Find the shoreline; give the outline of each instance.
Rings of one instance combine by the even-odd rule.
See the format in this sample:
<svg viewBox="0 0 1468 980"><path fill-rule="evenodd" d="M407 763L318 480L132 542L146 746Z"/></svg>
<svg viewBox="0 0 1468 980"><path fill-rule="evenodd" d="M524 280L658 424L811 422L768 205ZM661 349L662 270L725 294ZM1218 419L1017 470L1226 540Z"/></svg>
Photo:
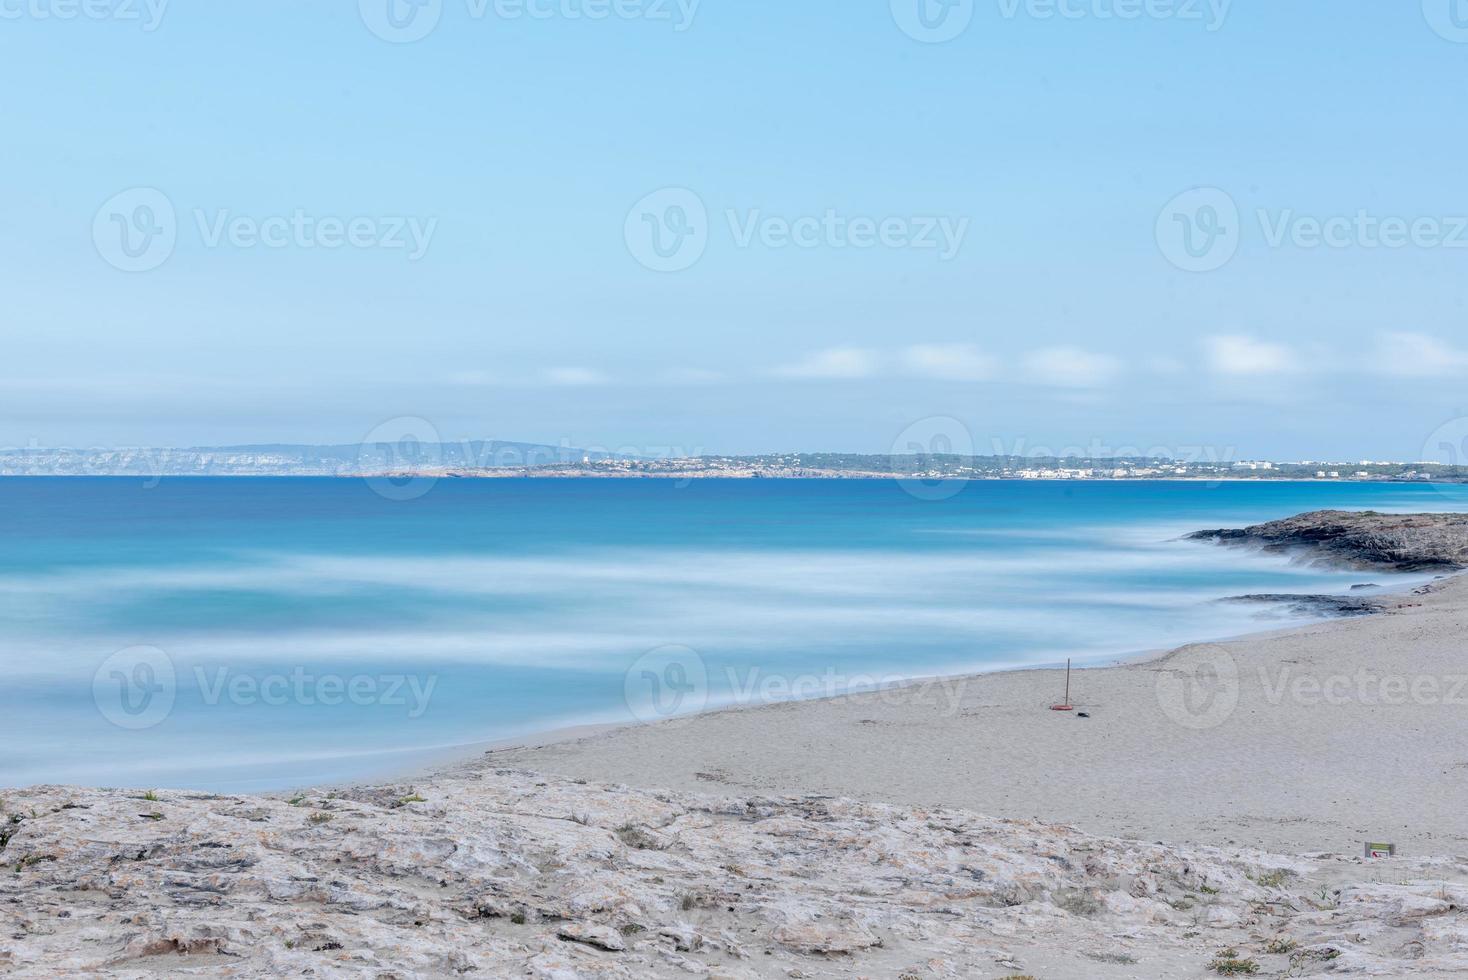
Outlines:
<svg viewBox="0 0 1468 980"><path fill-rule="evenodd" d="M1391 597L1387 611L1194 643L1077 671L1071 700L1091 718L1047 710L1060 697L1056 668L1036 667L944 678L961 693L951 712L922 684L810 700L731 706L654 724L563 728L509 745L483 744L481 756L430 768L425 779L499 766L663 790L827 795L901 805L958 807L1000 817L1054 821L1121 838L1253 846L1281 852L1359 852L1360 840L1383 835L1417 854L1468 854L1468 832L1450 811L1468 809L1468 791L1446 774L1468 766L1468 749L1457 759L1451 746L1468 741L1468 680L1455 692L1468 600L1468 577L1458 573ZM1439 687L1439 703L1372 704L1368 696L1334 704L1314 687L1337 688L1363 671ZM1220 653L1232 670L1234 706L1224 717L1191 716L1185 700L1194 673ZM1423 820L1403 822L1398 797L1439 800ZM1279 773L1297 774L1297 785L1280 792L1270 781ZM1180 689L1167 679L1184 670ZM1427 743L1414 753L1403 741Z"/></svg>
<svg viewBox="0 0 1468 980"><path fill-rule="evenodd" d="M1061 674L1067 669L1063 660L1026 665L903 677L895 676L872 689L770 701L738 701L706 707L696 712L652 722L624 719L605 721L588 720L555 725L523 734L466 742L458 745L401 750L405 753L435 756L425 763L402 767L386 767L377 775L380 780L430 779L496 753L549 748L665 724L679 725L732 712L755 712L789 706L818 705L863 697L878 697L926 685L963 684L1014 675ZM1177 645L1100 656L1095 661L1072 666L1073 674L1159 664L1186 647L1283 638L1327 624L1357 620L1366 616L1329 615L1287 625L1200 638ZM1404 600L1418 590L1438 585L1468 574L1468 570L1444 574L1428 580L1383 587L1369 594L1389 607L1395 600ZM310 784L343 788L362 784L362 778ZM267 794L282 797L306 786L293 786ZM1208 602L1227 602L1241 597L1224 596ZM1367 616L1389 615L1387 608Z"/></svg>

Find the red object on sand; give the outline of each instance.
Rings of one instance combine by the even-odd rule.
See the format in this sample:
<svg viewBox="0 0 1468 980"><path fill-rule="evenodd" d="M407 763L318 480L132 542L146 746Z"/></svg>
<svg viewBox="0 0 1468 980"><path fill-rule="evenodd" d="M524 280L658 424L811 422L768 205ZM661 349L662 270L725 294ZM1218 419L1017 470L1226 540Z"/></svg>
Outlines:
<svg viewBox="0 0 1468 980"><path fill-rule="evenodd" d="M1063 703L1052 705L1049 710L1056 711L1073 711L1074 707L1069 702L1070 675L1071 669L1071 662L1068 658L1065 688L1065 699Z"/></svg>

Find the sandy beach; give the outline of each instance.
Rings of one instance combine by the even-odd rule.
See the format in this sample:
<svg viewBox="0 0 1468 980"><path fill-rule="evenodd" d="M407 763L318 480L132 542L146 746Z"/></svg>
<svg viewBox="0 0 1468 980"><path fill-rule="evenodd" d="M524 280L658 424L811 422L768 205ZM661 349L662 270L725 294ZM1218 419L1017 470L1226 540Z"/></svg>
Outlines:
<svg viewBox="0 0 1468 980"><path fill-rule="evenodd" d="M1090 718L1046 710L1063 696L1063 679L1053 670L1016 671L940 681L875 694L720 711L665 723L621 728L574 740L494 751L486 761L592 780L689 791L846 796L909 805L960 807L996 816L1045 819L1128 838L1244 845L1279 851L1358 853L1366 839L1387 839L1413 855L1468 854L1468 659L1468 578L1455 577L1394 601L1386 613L1185 648L1146 661L1075 672L1071 700ZM1211 665L1222 674L1211 703L1205 678Z"/></svg>

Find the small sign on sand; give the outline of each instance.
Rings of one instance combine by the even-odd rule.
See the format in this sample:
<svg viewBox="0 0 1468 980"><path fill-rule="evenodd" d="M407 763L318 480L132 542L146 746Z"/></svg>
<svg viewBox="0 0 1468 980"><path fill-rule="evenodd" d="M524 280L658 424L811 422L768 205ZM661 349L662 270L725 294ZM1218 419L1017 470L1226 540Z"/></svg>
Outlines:
<svg viewBox="0 0 1468 980"><path fill-rule="evenodd" d="M1365 852L1364 856L1368 859L1381 859L1394 857L1397 849L1393 843L1381 843L1367 842L1365 845Z"/></svg>

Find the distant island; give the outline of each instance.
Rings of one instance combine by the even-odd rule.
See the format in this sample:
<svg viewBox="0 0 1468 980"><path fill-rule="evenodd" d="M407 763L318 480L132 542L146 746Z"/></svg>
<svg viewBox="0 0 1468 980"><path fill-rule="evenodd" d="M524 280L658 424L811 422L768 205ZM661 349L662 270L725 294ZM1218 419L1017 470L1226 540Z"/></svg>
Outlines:
<svg viewBox="0 0 1468 980"><path fill-rule="evenodd" d="M248 445L223 447L94 449L30 448L0 450L0 476L170 476L353 477L421 475L454 478L556 477L697 479L706 478L973 480L1018 479L1053 480L1291 480L1468 482L1468 467L1429 462L1357 461L1273 461L1124 456L1103 457L1019 455L780 453L753 455L678 455L487 440L433 443L408 441L338 445Z"/></svg>

